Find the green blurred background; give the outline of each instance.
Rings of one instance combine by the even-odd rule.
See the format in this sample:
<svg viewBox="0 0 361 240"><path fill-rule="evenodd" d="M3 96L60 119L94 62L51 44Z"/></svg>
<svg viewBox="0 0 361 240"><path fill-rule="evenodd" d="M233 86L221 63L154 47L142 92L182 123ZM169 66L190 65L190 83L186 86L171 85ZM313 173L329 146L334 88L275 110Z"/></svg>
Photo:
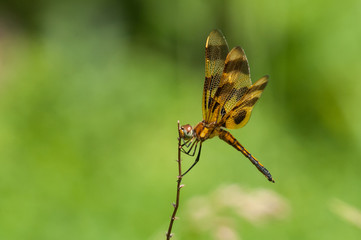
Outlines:
<svg viewBox="0 0 361 240"><path fill-rule="evenodd" d="M207 35L214 28L222 29L231 48L240 44L245 50L249 60L253 82L265 74L270 74L270 81L249 122L243 129L231 131L244 146L268 168L276 180L275 184L270 183L238 152L217 138L204 143L200 163L184 178L180 210L173 231L176 239L361 239L361 233L361 123L361 26L361 4L360 0L328 1L297 0L211 1L149 1L145 0L127 1L104 0L76 1L13 1L0 1L0 239L164 239L175 196L177 168L177 122L195 124L201 120L201 101L204 73L204 47ZM260 215L260 219L251 220L228 207L239 204L253 217ZM207 218L198 218L193 215L204 207ZM233 194L240 189L245 193L239 201ZM188 166L193 160L185 157L184 165ZM219 197L235 201L226 204Z"/></svg>

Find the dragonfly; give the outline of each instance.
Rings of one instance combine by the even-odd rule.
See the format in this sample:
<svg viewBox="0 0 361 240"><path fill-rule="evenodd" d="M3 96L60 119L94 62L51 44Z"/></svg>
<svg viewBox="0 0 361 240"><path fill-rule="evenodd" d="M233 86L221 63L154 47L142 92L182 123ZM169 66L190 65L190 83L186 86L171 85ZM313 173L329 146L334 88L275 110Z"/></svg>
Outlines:
<svg viewBox="0 0 361 240"><path fill-rule="evenodd" d="M243 127L248 122L253 108L267 85L269 76L265 75L253 84L250 77L250 70L247 58L244 51L241 47L237 46L230 51L226 40L224 36L220 30L213 30L209 35L206 41L205 52L205 78L202 101L202 108L203 120L193 127L189 124L182 125L179 130L180 136L183 141L181 149L186 155L195 156L198 147L198 153L194 162L187 171L182 174L183 177L186 174L199 162L201 150L203 142L217 136L222 140L229 144L239 151L255 165L258 170L271 182L275 182L270 173L255 157L242 146L232 134L224 129L237 129Z"/></svg>

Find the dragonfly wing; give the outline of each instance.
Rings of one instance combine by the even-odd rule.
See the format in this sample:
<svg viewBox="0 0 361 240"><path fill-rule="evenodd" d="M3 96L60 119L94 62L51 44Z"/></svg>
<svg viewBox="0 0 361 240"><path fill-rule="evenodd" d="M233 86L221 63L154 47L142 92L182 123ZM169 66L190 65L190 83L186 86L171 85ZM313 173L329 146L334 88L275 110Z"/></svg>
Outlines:
<svg viewBox="0 0 361 240"><path fill-rule="evenodd" d="M212 102L210 106L209 111L207 118L207 122L219 122L225 115L231 111L234 107L242 98L244 94L248 91L251 84L250 73L248 61L244 51L241 47L235 47L229 52L225 61L225 64L218 88L215 93Z"/></svg>
<svg viewBox="0 0 361 240"><path fill-rule="evenodd" d="M224 127L230 129L235 129L243 127L247 123L249 119L254 106L260 97L262 93L268 82L268 76L266 75L253 84L238 102L228 113L224 115L220 123Z"/></svg>
<svg viewBox="0 0 361 240"><path fill-rule="evenodd" d="M209 113L209 107L219 85L228 52L228 45L225 38L222 33L218 30L213 30L209 35L206 42L205 53L205 78L203 94L202 103L203 118L205 121Z"/></svg>

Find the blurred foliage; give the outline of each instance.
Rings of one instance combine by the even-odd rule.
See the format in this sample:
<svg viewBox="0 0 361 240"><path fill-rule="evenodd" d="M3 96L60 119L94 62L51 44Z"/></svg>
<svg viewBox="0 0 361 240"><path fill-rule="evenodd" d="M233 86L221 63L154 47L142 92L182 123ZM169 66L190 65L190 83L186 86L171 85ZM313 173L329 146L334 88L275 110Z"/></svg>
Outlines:
<svg viewBox="0 0 361 240"><path fill-rule="evenodd" d="M273 174L277 184L271 184L239 153L216 138L204 144L200 164L185 177L179 216L174 229L176 239L225 239L227 235L231 239L276 239L360 239L361 230L343 219L347 213L331 208L333 199L340 199L356 209L361 209L360 175L361 115L358 104L361 100L361 67L361 2L354 0L343 1L234 1L144 1L32 1L0 1L0 239L162 239L166 230L175 195L177 139L177 122L195 124L201 120L201 99L204 74L204 46L207 35L214 28L222 29L231 47L239 45L244 48L249 59L253 81L266 74L270 74L270 82L246 127L232 132ZM286 217L259 223L236 219L224 227L215 235L191 225L193 198L200 195L211 201L214 190L234 183L256 191L267 191L286 200L289 212ZM227 214L227 221L236 214L231 210L219 215L214 209L217 204L211 203L215 216L198 221L199 226L210 226ZM266 193L259 205L268 204ZM230 193L217 191L222 198ZM185 158L185 166L193 160Z"/></svg>

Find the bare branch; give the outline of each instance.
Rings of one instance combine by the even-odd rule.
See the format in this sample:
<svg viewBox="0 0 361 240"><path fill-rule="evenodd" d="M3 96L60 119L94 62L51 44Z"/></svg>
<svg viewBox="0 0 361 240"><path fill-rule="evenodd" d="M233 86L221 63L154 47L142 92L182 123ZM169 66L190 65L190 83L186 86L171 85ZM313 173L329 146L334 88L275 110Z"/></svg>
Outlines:
<svg viewBox="0 0 361 240"><path fill-rule="evenodd" d="M176 215L179 205L180 193L180 189L185 186L182 184L181 183L183 176L182 178L181 163L181 148L182 150L181 142L181 138L179 128L180 130L179 120L178 123L178 135L179 133L178 140L178 160L177 158L178 166L178 170L177 185L176 198L176 202L172 204L174 208L170 221L170 222L167 233L166 234L166 239L169 240L174 235L171 233L174 222L177 218Z"/></svg>

